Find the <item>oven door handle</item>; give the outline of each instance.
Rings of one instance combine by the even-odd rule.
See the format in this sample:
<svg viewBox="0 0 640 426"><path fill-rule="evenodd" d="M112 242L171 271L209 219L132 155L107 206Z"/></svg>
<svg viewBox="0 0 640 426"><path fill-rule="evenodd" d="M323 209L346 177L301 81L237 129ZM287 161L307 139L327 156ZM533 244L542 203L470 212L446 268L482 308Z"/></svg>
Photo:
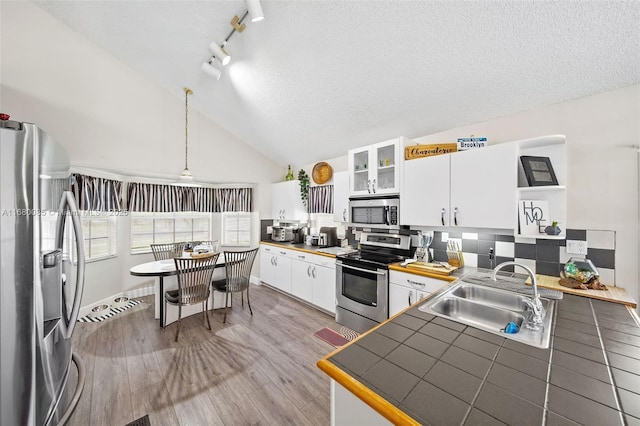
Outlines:
<svg viewBox="0 0 640 426"><path fill-rule="evenodd" d="M386 271L382 272L372 270L361 268L350 266L351 265L340 264L341 267L345 268L359 271L364 272L372 273L378 275L384 275L387 273Z"/></svg>

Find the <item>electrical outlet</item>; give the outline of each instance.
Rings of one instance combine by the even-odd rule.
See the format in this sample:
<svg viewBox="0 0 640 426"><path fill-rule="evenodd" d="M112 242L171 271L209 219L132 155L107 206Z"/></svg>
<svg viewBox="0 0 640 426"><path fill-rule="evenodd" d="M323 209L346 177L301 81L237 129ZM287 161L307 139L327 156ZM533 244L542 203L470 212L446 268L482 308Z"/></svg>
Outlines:
<svg viewBox="0 0 640 426"><path fill-rule="evenodd" d="M574 254L587 255L587 243L586 241L576 240L567 240L566 243L566 250L568 254Z"/></svg>
<svg viewBox="0 0 640 426"><path fill-rule="evenodd" d="M442 242L446 243L448 240L448 232L442 232L441 235L441 242Z"/></svg>

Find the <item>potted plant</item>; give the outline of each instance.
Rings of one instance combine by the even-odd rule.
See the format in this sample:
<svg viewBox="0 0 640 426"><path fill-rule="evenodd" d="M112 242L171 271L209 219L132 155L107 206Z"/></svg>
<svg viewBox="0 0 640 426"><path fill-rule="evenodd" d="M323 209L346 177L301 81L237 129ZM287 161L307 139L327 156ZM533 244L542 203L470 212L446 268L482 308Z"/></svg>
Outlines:
<svg viewBox="0 0 640 426"><path fill-rule="evenodd" d="M558 224L558 222L557 221L553 221L551 225L546 227L544 230L547 235L559 235L561 232L561 228L557 226Z"/></svg>
<svg viewBox="0 0 640 426"><path fill-rule="evenodd" d="M309 184L310 182L309 177L303 169L299 170L298 177L300 188L300 193L302 202L305 207L307 207L308 198Z"/></svg>

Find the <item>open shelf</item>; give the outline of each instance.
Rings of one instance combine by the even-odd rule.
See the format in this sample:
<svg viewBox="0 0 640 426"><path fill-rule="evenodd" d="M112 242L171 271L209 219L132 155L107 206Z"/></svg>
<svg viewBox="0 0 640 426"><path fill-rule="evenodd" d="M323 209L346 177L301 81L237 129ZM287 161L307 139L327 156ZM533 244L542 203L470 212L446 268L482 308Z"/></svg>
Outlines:
<svg viewBox="0 0 640 426"><path fill-rule="evenodd" d="M515 237L533 239L539 239L558 240L562 240L566 238L566 233L562 233L558 235L536 234L515 234Z"/></svg>

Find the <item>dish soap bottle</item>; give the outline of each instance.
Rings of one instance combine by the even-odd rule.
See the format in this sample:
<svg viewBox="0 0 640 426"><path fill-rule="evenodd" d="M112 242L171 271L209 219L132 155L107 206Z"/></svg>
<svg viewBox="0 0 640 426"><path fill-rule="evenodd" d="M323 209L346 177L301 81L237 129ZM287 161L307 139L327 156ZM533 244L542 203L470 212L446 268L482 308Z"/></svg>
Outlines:
<svg viewBox="0 0 640 426"><path fill-rule="evenodd" d="M289 164L287 174L285 178L286 181L289 181L294 180L294 176L292 170L291 171L291 167Z"/></svg>

